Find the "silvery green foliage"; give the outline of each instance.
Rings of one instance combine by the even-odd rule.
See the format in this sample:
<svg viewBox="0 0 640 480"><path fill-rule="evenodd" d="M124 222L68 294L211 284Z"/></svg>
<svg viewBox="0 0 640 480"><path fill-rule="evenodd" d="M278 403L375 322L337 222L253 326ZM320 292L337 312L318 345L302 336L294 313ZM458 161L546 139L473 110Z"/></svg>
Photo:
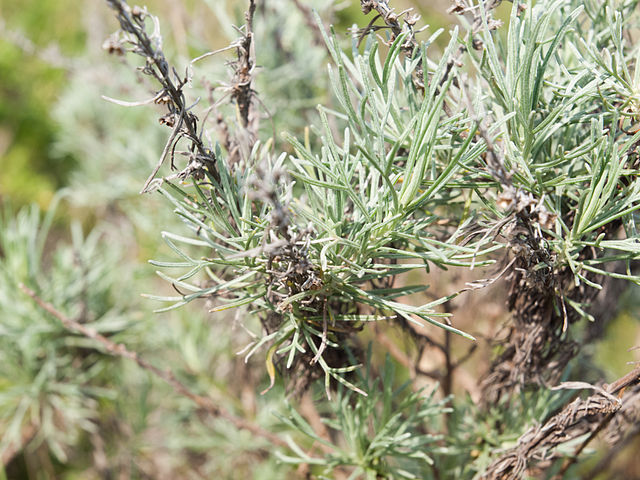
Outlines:
<svg viewBox="0 0 640 480"><path fill-rule="evenodd" d="M322 361L326 348L341 348L339 332L367 322L399 317L406 321L431 324L467 336L437 315L435 308L460 292L416 307L395 299L421 290L421 286L373 287L409 270L456 265L471 268L486 265L509 251L528 258L530 273L548 275L568 264L574 273L576 282L597 286L585 273L605 273L601 266L609 260L632 259L638 255L634 213L640 204L634 166L635 148L640 135L625 129L636 113L638 75L632 67L637 51L620 35L624 15L633 5L611 5L602 11L589 4L555 1L526 6L514 4L506 38L502 38L489 27L483 4L476 5L476 17L486 25L474 35L452 31L445 52L433 52L433 35L409 58L401 54L408 32L397 37L385 55L378 53L379 39L369 35L363 48L344 53L333 36L325 38L334 60L329 73L340 112L321 107L315 132L322 146L318 149L289 136L294 153L275 155L264 145L257 144L245 166L233 169L224 163L225 152L215 146L221 178L185 185L167 183L161 192L171 200L193 234L164 232L164 238L176 253L177 261L153 262L164 268L187 269L185 274L165 277L185 292L181 297L159 298L180 305L202 296L218 296L222 309L238 307L278 318L273 329L256 341L251 351L268 344L267 364L273 377L273 358L284 354L290 367L298 355L308 351L330 377L342 380L341 370ZM602 227L619 220L624 222L627 238L604 238ZM422 93L414 81L417 65L425 65L427 85ZM581 312L583 308L558 291L558 298ZM203 289L201 280L190 282L201 271L208 279ZM608 253L587 257L580 253L587 249ZM614 275L637 281L636 275Z"/></svg>
<svg viewBox="0 0 640 480"><path fill-rule="evenodd" d="M97 229L85 236L79 224L74 224L71 231L71 245L56 245L54 252L50 250L55 240L48 235L55 213L55 206L44 217L35 206L15 212L5 205L0 216L0 310L2 314L0 329L0 423L2 434L0 453L4 454L28 442L33 434L35 446L44 442L59 461L66 462L69 449L76 446L80 435L95 431L99 412L99 402L113 397L113 391L106 387L106 372L119 362L96 350L93 341L66 330L56 318L44 311L17 287L21 282L34 289L47 300L56 303L65 314L107 336L124 339L135 323L130 316L123 313L126 308L117 285L120 281L113 266L118 260L118 251L101 243L102 233Z"/></svg>
<svg viewBox="0 0 640 480"><path fill-rule="evenodd" d="M574 273L576 286L582 282L594 285L584 276L587 272L607 274L601 269L606 262L614 260L630 260L638 256L635 212L639 207L637 172L637 145L640 135L632 125L636 123L639 105L640 69L636 69L639 48L622 37L623 24L632 20L636 2L610 2L606 3L556 1L538 3L523 10L513 7L506 42L485 32L482 37L486 49L471 56L486 85L485 96L479 92L474 101L480 114L501 125L495 134L500 143L506 171L511 175L511 185L494 194L500 206L513 210L525 209L524 202L535 206L532 210L539 240L549 255L552 270L567 264ZM626 230L625 238L605 238L605 227L621 220ZM584 259L580 252L596 248L597 258ZM637 283L639 277L628 274L621 276Z"/></svg>
<svg viewBox="0 0 640 480"><path fill-rule="evenodd" d="M359 383L369 395L358 395L342 386L338 389L337 398L328 404L328 410L323 417L325 425L339 436L339 440L330 441L318 435L301 414L290 408L288 415L281 417L285 424L327 448L321 458L307 453L291 440L292 455L278 455L284 463L318 465L317 475L330 477L336 468L350 468L352 478L384 478L391 479L414 478L429 478L434 459L430 456L434 453L447 454L446 450L437 444L444 437L429 430L440 428L439 420L452 410L447 407L448 399L438 400L435 395L437 387L428 392L424 390L412 391L410 380L397 388L395 384L395 367L388 356L377 378L368 364Z"/></svg>
<svg viewBox="0 0 640 480"><path fill-rule="evenodd" d="M180 297L156 299L176 302L170 308L177 307L193 299L225 292L218 310L249 305L253 311L278 316L277 328L256 342L249 354L264 344L272 345L266 356L271 376L274 353L287 354L287 366L291 366L298 354L310 352L324 371L327 388L331 377L343 382L342 374L354 367L331 367L322 359L325 347L340 348L335 332L352 330L356 325L399 315L407 321L432 323L444 329L466 335L440 319L435 307L458 293L418 307L395 301L397 297L422 291L422 286L384 287L385 280L405 272L437 266L481 266L491 262L485 256L498 248L486 234L467 241L472 218L464 204L476 184L462 185L456 176L469 169L483 151L482 143L473 142L475 127L472 122L459 116L436 129L453 76L446 76L447 62L455 46L455 38L432 74L445 82L441 89L435 81L423 102L413 85L412 74L418 60L402 59L399 52L404 35L397 39L383 65L378 60L376 43L370 40L364 55L351 62L334 41L328 41L338 66L333 78L336 94L347 115L337 115L337 122L346 123L341 146L335 142L325 110L320 108L321 127L318 133L324 146L317 155L293 138L289 138L297 154L273 156L267 147L257 144L246 167L232 170L223 161L224 153L217 147L219 182L209 174L206 182L188 187L169 183L161 190L172 202L196 236L165 232L163 237L181 260L170 262L153 262L160 267L190 269L176 278L160 274L187 293ZM210 277L206 288L187 281L202 270ZM196 258L181 247L202 247L208 255ZM359 306L371 307L372 314L357 313ZM442 225L447 213L459 215ZM372 90L362 94L355 85L362 85ZM351 95L362 97L354 108ZM371 281L381 283L380 288L370 288Z"/></svg>
<svg viewBox="0 0 640 480"><path fill-rule="evenodd" d="M283 455L285 462L316 464L320 471L348 464L373 477L390 465L402 465L419 447L391 448L407 439L402 432L385 438L380 451L361 444L367 436L360 412L371 413L392 387L378 391L352 373L360 358L338 364L327 360L328 351L349 351L349 337L368 323L394 319L443 329L471 338L437 313L437 307L465 291L491 283L497 269L487 270L488 280L419 306L405 299L426 289L421 285L392 284L391 279L408 271L450 267L480 268L506 258L506 272L516 259L529 280L550 287L558 297L557 307L588 315L585 308L552 280L560 270L570 268L574 286L600 287L598 274L638 282L640 278L629 268L625 274L607 272L608 262L630 262L640 255L636 222L640 205L638 172L640 52L624 34L625 22L637 21L636 2L587 2L552 0L514 5L507 27L497 30L482 2L471 5L473 21L466 29L449 32L444 52L433 47L437 33L422 42L410 58L403 51L411 33L404 32L382 50L380 39L372 34L346 52L331 31L325 37L332 59L329 76L336 105L319 107L312 139L289 134L286 151L274 152L270 138L261 138L241 164L228 165L223 147L212 141L218 177L204 170L186 182L166 181L160 189L185 224L185 230L162 233L174 257L153 263L180 294L153 297L169 303L168 310L202 297L214 300L213 312L239 308L238 317L262 318L264 328L254 330L255 339L245 351L248 357L264 347L267 371L274 385L276 361L287 370L303 362L321 366L328 397L337 381L337 409L329 413L329 423L343 434L344 443L332 445L337 453L316 459L292 442L293 455ZM523 426L517 411L536 404L540 422L550 413L534 399L512 404L515 413L497 442L486 441L465 470L448 464L461 478L469 478L486 466L501 444L517 440ZM443 412L438 403L411 395L407 431L422 426L421 405ZM447 442L470 447L476 439L459 440L472 428L459 422ZM301 416L291 410L288 425L319 442ZM474 420L482 417L471 405L469 414ZM421 69L425 90L415 82ZM423 463L431 458L425 446Z"/></svg>

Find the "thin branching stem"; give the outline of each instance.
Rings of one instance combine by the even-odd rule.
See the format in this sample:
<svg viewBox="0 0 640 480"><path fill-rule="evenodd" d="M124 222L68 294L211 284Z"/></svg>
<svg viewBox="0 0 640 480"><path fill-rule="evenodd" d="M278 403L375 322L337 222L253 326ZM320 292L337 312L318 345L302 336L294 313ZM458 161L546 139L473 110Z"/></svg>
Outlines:
<svg viewBox="0 0 640 480"><path fill-rule="evenodd" d="M129 350L124 344L117 344L99 333L95 330L67 317L52 305L39 297L32 289L21 283L19 286L22 291L30 297L44 310L59 320L66 329L77 332L99 343L109 354L125 358L134 362L171 386L175 392L191 400L200 408L212 416L221 418L229 422L239 429L247 430L253 434L266 439L270 442L281 447L287 447L287 443L278 436L247 420L233 414L210 398L192 392L186 385L176 378L171 369L163 370L153 365L143 358L136 352Z"/></svg>

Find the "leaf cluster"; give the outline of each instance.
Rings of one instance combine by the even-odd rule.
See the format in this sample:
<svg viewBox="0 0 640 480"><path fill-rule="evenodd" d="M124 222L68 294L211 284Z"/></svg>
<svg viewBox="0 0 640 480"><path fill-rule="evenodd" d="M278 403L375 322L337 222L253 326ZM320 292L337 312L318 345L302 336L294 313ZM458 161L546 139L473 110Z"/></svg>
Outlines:
<svg viewBox="0 0 640 480"><path fill-rule="evenodd" d="M58 460L63 462L68 460L68 447L75 445L80 434L94 432L100 400L112 398L114 392L105 386L108 373L118 362L96 350L93 341L67 331L60 323L19 292L18 283L30 284L49 299L56 302L71 316L103 335L119 338L135 327L133 317L123 314L126 305L118 299L118 279L112 267L119 255L115 248L104 250L101 244L102 233L97 229L85 237L78 223L71 228L71 245L59 244L53 253L48 253L54 239L50 232L55 213L54 207L44 217L36 206L14 212L6 204L0 216L0 310L4 313L0 328L0 425L3 432L0 450L3 458L10 458L37 434L37 444L44 443Z"/></svg>

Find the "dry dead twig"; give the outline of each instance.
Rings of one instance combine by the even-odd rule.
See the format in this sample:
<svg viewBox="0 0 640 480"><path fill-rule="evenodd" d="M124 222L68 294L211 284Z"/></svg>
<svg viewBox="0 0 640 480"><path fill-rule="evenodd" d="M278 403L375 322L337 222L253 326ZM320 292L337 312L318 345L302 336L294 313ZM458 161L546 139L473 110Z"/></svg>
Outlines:
<svg viewBox="0 0 640 480"><path fill-rule="evenodd" d="M252 83L255 66L255 55L253 52L255 46L253 42L253 20L256 7L255 0L249 0L249 8L245 15L246 22L244 28L243 34L234 45L237 53L237 61L231 63L234 73L231 89L231 99L236 102L239 110L240 120L243 128L256 128L249 123L253 120L250 116L253 102L254 93L252 89Z"/></svg>
<svg viewBox="0 0 640 480"><path fill-rule="evenodd" d="M560 478L576 460L579 455L593 439L623 412L636 411L640 402L638 387L640 383L640 366L615 382L601 388L578 382L561 384L558 388L592 388L596 392L585 399L577 398L566 406L557 414L542 425L534 427L521 436L516 446L506 451L488 467L481 477L488 479L509 479L520 478L526 474L537 477L540 472L551 466L552 461L560 457L556 452L556 447L570 442L588 433L588 435L571 458L566 461L558 474ZM637 413L631 417L630 434L614 439L614 443L625 445L625 440L638 434L638 429L633 427L637 421ZM632 386L635 387L625 394L625 390ZM607 462L611 461L613 456L609 455Z"/></svg>
<svg viewBox="0 0 640 480"><path fill-rule="evenodd" d="M161 41L157 19L149 14L145 9L136 6L131 8L124 0L106 0L108 4L116 13L123 35L113 37L104 45L110 52L122 53L127 44L131 51L145 58L145 65L141 71L157 80L162 87L157 102L166 105L168 112L160 121L173 129L157 165L143 186L141 193L150 192L157 183L152 183L169 151L174 152L177 142L184 137L190 141L189 151L191 154L188 166L183 171L183 176L194 175L201 175L205 168L217 182L220 178L216 166L216 158L213 152L204 145L198 125L198 117L189 111L193 106L188 106L182 89L187 82L187 78L181 78L169 64L161 48ZM151 19L156 29L150 37L146 30L146 18Z"/></svg>
<svg viewBox="0 0 640 480"><path fill-rule="evenodd" d="M380 17L384 22L386 27L391 33L389 41L393 43L397 37L407 31L407 36L401 47L406 56L412 57L419 46L415 38L415 34L419 32L414 29L415 25L421 17L419 15L411 13L412 8L399 13L395 13L394 9L390 7L387 0L360 0L362 11L365 15L373 11L378 13L371 21L368 26L355 32L359 37L359 42L371 31L378 30L385 27L374 26L374 24ZM423 91L425 87L423 68L421 58L417 66L416 64L414 82L416 87Z"/></svg>

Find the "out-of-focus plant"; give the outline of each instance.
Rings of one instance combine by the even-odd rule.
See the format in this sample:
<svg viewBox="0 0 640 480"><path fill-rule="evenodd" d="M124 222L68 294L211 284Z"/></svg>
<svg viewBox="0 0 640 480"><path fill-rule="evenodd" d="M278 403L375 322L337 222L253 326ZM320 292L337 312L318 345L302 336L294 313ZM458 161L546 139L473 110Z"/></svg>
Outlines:
<svg viewBox="0 0 640 480"><path fill-rule="evenodd" d="M101 231L95 230L85 237L79 224L73 224L71 231L71 244L63 246L48 233L56 208L51 209L44 218L37 207L24 208L15 213L5 204L0 219L0 309L2 316L0 343L0 428L3 432L0 451L4 464L28 445L36 451L39 444L45 444L58 460L63 462L68 459L69 447L77 445L78 437L95 431L100 401L113 398L113 391L106 387L105 379L120 363L97 351L90 340L68 331L57 321L24 296L18 288L20 282L30 286L45 298L53 301L70 316L89 328L111 337L124 339L135 323L131 316L122 314L127 305L122 299L122 282L113 266L118 260L117 246L106 247L100 242Z"/></svg>
<svg viewBox="0 0 640 480"><path fill-rule="evenodd" d="M431 470L433 452L447 453L438 443L443 437L427 430L432 428L437 432L440 427L439 422L443 415L451 411L446 405L447 399L439 401L434 398L436 387L429 394L422 390L412 391L409 380L396 389L394 366L388 356L378 376L373 373L369 363L363 372L359 382L367 395L358 395L342 386L338 388L337 398L328 404L329 411L323 416L324 424L330 429L340 434L341 440L321 437L297 411L290 407L289 416L282 418L286 425L303 433L325 448L321 457L311 456L292 441L291 447L295 455L279 455L284 462L317 466L318 474L329 475L337 469L348 467L353 469L351 475L355 477L362 476L366 478L426 478Z"/></svg>

